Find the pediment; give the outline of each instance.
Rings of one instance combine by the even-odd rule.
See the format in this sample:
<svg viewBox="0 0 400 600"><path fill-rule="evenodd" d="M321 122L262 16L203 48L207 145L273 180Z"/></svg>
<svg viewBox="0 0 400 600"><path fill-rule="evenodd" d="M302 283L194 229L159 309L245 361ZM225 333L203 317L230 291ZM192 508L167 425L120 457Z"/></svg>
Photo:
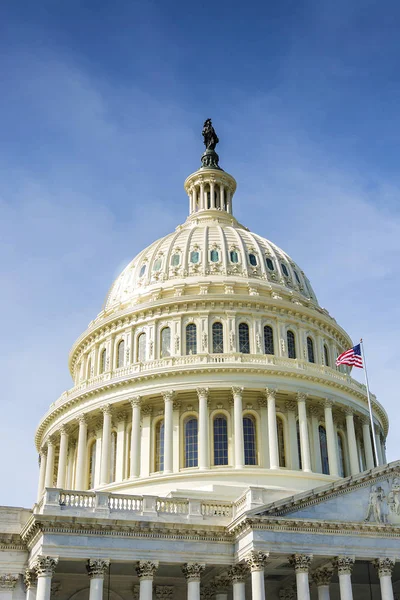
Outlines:
<svg viewBox="0 0 400 600"><path fill-rule="evenodd" d="M368 522L382 525L387 524L400 526L400 460L362 473L356 476L346 478L329 485L316 488L309 492L305 492L266 506L251 513L255 516L274 517L272 516L302 519L313 519L340 522Z"/></svg>

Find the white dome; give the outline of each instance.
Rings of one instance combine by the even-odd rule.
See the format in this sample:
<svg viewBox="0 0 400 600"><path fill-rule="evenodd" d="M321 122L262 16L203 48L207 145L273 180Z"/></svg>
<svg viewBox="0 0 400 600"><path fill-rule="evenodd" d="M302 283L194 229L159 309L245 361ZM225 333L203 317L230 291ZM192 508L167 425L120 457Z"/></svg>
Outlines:
<svg viewBox="0 0 400 600"><path fill-rule="evenodd" d="M302 270L287 253L267 239L251 232L233 217L216 211L207 211L207 215L191 215L183 225L178 226L174 232L154 242L136 256L123 271L114 282L107 296L104 308L105 312L115 307L139 301L142 295L160 287L176 286L179 279L184 284L199 283L199 277L210 284L248 281L248 285L265 286L272 292L279 293L279 289L290 290L317 305L317 300L309 281Z"/></svg>

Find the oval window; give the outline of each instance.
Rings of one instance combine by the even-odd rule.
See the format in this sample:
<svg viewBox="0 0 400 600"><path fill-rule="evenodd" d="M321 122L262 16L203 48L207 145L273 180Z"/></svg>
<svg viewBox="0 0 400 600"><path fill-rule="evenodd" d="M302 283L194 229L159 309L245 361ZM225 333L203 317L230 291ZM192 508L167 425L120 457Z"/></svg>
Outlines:
<svg viewBox="0 0 400 600"><path fill-rule="evenodd" d="M249 261L252 266L257 266L257 259L255 255L253 254L249 254Z"/></svg>
<svg viewBox="0 0 400 600"><path fill-rule="evenodd" d="M145 264L143 265L142 266L140 270L139 276L142 277L145 273L146 269L146 265Z"/></svg>
<svg viewBox="0 0 400 600"><path fill-rule="evenodd" d="M285 264L281 263L282 271L285 276L289 277L289 273L287 268Z"/></svg>
<svg viewBox="0 0 400 600"><path fill-rule="evenodd" d="M180 260L180 255L178 254L174 254L171 258L171 265L174 266L179 266Z"/></svg>
<svg viewBox="0 0 400 600"><path fill-rule="evenodd" d="M199 252L197 251L192 251L190 255L190 261L194 264L198 263L199 261Z"/></svg>
<svg viewBox="0 0 400 600"><path fill-rule="evenodd" d="M163 259L159 258L154 262L153 269L155 271L157 271L161 269L162 260Z"/></svg>
<svg viewBox="0 0 400 600"><path fill-rule="evenodd" d="M219 254L217 250L213 249L215 250L211 250L210 257L211 262L218 262L219 258Z"/></svg>
<svg viewBox="0 0 400 600"><path fill-rule="evenodd" d="M274 265L273 261L269 258L267 258L266 261L267 266L269 270L273 271L274 269Z"/></svg>
<svg viewBox="0 0 400 600"><path fill-rule="evenodd" d="M238 253L235 251L231 251L230 254L230 259L232 263L238 263Z"/></svg>

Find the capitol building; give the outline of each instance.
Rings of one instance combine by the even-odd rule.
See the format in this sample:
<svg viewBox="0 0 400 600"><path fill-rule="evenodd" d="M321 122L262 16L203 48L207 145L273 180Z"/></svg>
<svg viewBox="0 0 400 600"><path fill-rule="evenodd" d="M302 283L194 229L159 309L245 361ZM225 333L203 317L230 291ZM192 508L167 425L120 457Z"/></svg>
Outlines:
<svg viewBox="0 0 400 600"><path fill-rule="evenodd" d="M73 385L52 403L36 429L35 444L39 457L37 502L32 509L0 507L0 600L292 600L393 600L400 595L400 462L387 464L384 446L390 423L382 404L372 395L373 424L377 453L374 448L365 387L352 378L349 367L335 367L336 356L354 345L346 332L320 304L306 273L285 251L238 222L234 215L236 180L220 167L216 147L218 139L209 119L202 130L206 147L200 167L183 182L189 205L188 218L171 233L149 245L134 258L112 284L100 312L73 345L68 359Z"/></svg>

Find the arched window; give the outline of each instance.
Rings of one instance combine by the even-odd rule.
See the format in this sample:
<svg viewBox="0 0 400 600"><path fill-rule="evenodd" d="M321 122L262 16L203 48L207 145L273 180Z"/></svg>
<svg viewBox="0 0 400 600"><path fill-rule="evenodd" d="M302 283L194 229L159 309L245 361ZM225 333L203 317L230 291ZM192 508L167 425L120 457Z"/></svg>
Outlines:
<svg viewBox="0 0 400 600"><path fill-rule="evenodd" d="M281 266L283 274L287 277L289 277L289 273L287 268L285 264L283 263L281 263Z"/></svg>
<svg viewBox="0 0 400 600"><path fill-rule="evenodd" d="M296 358L296 351L295 336L293 332L294 331L289 330L288 332L287 330L287 341L288 353L288 357L294 359Z"/></svg>
<svg viewBox="0 0 400 600"><path fill-rule="evenodd" d="M100 360L100 373L104 373L106 368L107 350L105 349L103 349L101 353Z"/></svg>
<svg viewBox="0 0 400 600"><path fill-rule="evenodd" d="M296 270L293 270L293 271L295 275L295 277L299 285L301 285L301 282L298 274Z"/></svg>
<svg viewBox="0 0 400 600"><path fill-rule="evenodd" d="M272 327L268 325L264 327L264 350L265 354L274 354L274 348L273 331Z"/></svg>
<svg viewBox="0 0 400 600"><path fill-rule="evenodd" d="M138 362L144 362L146 359L146 335L145 333L141 333L138 337L137 344L137 352Z"/></svg>
<svg viewBox="0 0 400 600"><path fill-rule="evenodd" d="M213 249L210 253L210 260L215 263L219 261L219 252L217 250Z"/></svg>
<svg viewBox="0 0 400 600"><path fill-rule="evenodd" d="M302 463L301 444L300 429L299 425L299 421L297 419L296 423L297 443L298 454L299 460L299 468L302 469Z"/></svg>
<svg viewBox="0 0 400 600"><path fill-rule="evenodd" d="M177 254L172 255L171 260L171 266L175 267L179 266L180 262L180 254L176 253Z"/></svg>
<svg viewBox="0 0 400 600"><path fill-rule="evenodd" d="M282 467L286 467L285 445L284 442L284 426L283 421L281 418L277 417L277 434L278 442L279 462L279 466Z"/></svg>
<svg viewBox="0 0 400 600"><path fill-rule="evenodd" d="M244 459L245 465L257 465L256 435L256 429L255 422L253 418L249 416L245 416L243 419L243 425L244 447Z"/></svg>
<svg viewBox="0 0 400 600"><path fill-rule="evenodd" d="M257 258L253 253L249 254L249 261L252 266L257 266Z"/></svg>
<svg viewBox="0 0 400 600"><path fill-rule="evenodd" d="M337 433L338 459L339 457L339 476L344 477L345 477L345 470L344 449L343 440L340 433Z"/></svg>
<svg viewBox="0 0 400 600"><path fill-rule="evenodd" d="M112 431L111 436L111 442L110 465L110 480L111 484L112 482L116 481L116 469L117 447L117 433L114 431Z"/></svg>
<svg viewBox="0 0 400 600"><path fill-rule="evenodd" d="M145 273L146 269L146 264L142 265L142 266L140 270L139 277L143 277Z"/></svg>
<svg viewBox="0 0 400 600"><path fill-rule="evenodd" d="M238 263L239 257L238 259L238 254L236 250L234 250L230 252L230 259L232 263Z"/></svg>
<svg viewBox="0 0 400 600"><path fill-rule="evenodd" d="M196 354L197 352L197 329L196 324L192 323L186 326L186 354Z"/></svg>
<svg viewBox="0 0 400 600"><path fill-rule="evenodd" d="M161 332L161 358L168 357L171 355L171 331L169 327L164 327Z"/></svg>
<svg viewBox="0 0 400 600"><path fill-rule="evenodd" d="M164 421L160 420L156 425L155 438L155 472L164 471Z"/></svg>
<svg viewBox="0 0 400 600"><path fill-rule="evenodd" d="M318 429L319 433L319 439L321 458L322 466L322 470L323 474L329 474L329 463L328 456L327 437L325 428L321 424Z"/></svg>
<svg viewBox="0 0 400 600"><path fill-rule="evenodd" d="M185 423L184 433L185 443L185 467L198 467L198 423L197 418L191 416Z"/></svg>
<svg viewBox="0 0 400 600"><path fill-rule="evenodd" d="M215 322L212 326L212 343L213 353L223 353L224 350L223 345L223 326L221 322Z"/></svg>
<svg viewBox="0 0 400 600"><path fill-rule="evenodd" d="M328 348L326 344L324 344L324 361L326 366L330 366L329 361L329 353Z"/></svg>
<svg viewBox="0 0 400 600"><path fill-rule="evenodd" d="M307 337L307 345L308 361L312 363L316 363L315 362L314 345L313 341L311 337Z"/></svg>
<svg viewBox="0 0 400 600"><path fill-rule="evenodd" d="M227 420L225 416L220 415L215 417L213 423L213 430L214 452L214 465L228 465L228 443Z"/></svg>
<svg viewBox="0 0 400 600"><path fill-rule="evenodd" d="M96 454L96 440L94 440L90 446L89 453L89 489L93 489L95 486L95 476Z"/></svg>
<svg viewBox="0 0 400 600"><path fill-rule="evenodd" d="M274 271L274 264L272 260L273 259L267 258L266 257L266 262L267 266L270 271Z"/></svg>
<svg viewBox="0 0 400 600"><path fill-rule="evenodd" d="M249 328L246 323L240 323L239 326L239 352L249 354L250 352Z"/></svg>
<svg viewBox="0 0 400 600"><path fill-rule="evenodd" d="M198 251L192 251L190 254L190 262L194 264L197 264L199 261L200 255Z"/></svg>
<svg viewBox="0 0 400 600"><path fill-rule="evenodd" d="M124 340L121 340L118 345L117 350L117 368L123 367L124 365L125 344Z"/></svg>
<svg viewBox="0 0 400 600"><path fill-rule="evenodd" d="M153 267L153 271L157 271L161 269L162 264L162 260L163 259L159 258L154 262Z"/></svg>

